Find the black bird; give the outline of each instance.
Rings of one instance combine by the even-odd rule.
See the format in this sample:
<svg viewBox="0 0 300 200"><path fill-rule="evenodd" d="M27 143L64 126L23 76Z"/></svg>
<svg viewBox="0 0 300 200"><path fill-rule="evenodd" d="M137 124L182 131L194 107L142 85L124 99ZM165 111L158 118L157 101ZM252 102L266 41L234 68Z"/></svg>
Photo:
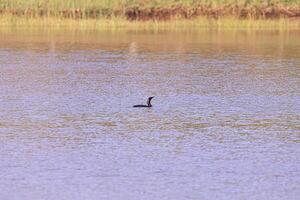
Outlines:
<svg viewBox="0 0 300 200"><path fill-rule="evenodd" d="M151 102L152 98L154 98L154 95L153 97L149 97L147 103L147 105L135 105L132 107L152 107Z"/></svg>

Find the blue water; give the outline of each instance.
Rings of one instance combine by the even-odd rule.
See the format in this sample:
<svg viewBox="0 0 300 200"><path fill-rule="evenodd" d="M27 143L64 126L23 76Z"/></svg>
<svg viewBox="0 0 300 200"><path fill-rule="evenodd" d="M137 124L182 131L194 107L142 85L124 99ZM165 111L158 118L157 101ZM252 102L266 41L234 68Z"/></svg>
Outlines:
<svg viewBox="0 0 300 200"><path fill-rule="evenodd" d="M300 44L295 33L284 34L269 32L237 32L224 34L211 32L189 32L137 33L120 31L112 34L102 32L53 34L45 33L29 34L13 33L0 39L0 98L0 199L6 200L21 199L159 199L205 199L298 199L300 195L300 148L299 144L300 122L300 51L295 51ZM146 103L147 96L154 96L152 109L135 109L132 105Z"/></svg>

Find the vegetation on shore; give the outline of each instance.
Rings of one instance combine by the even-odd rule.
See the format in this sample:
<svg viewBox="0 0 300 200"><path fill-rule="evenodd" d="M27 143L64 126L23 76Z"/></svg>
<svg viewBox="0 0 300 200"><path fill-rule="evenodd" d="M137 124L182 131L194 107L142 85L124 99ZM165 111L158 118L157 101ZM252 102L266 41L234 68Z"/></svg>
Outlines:
<svg viewBox="0 0 300 200"><path fill-rule="evenodd" d="M206 27L213 28L278 29L300 29L300 0L0 0L0 28L7 26L22 28L23 27L42 27L88 29L123 28L130 28L147 29L158 28L162 29L167 28Z"/></svg>
<svg viewBox="0 0 300 200"><path fill-rule="evenodd" d="M203 16L212 18L231 17L246 19L265 19L286 17L295 18L300 17L300 0L62 0L0 0L0 15L8 15L34 17L48 17L69 18L76 19L123 18L127 20L159 20L182 19L191 19Z"/></svg>

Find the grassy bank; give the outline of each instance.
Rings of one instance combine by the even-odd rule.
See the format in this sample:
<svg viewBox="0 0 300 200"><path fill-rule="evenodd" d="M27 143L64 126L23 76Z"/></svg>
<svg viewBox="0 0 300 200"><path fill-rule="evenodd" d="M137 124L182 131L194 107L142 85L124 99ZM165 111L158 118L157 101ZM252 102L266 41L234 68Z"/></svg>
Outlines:
<svg viewBox="0 0 300 200"><path fill-rule="evenodd" d="M300 0L62 0L0 0L0 27L16 27L20 28L29 27L43 27L77 29L103 29L114 28L155 29L196 27L207 28L232 28L255 29L300 29Z"/></svg>
<svg viewBox="0 0 300 200"><path fill-rule="evenodd" d="M186 19L192 19L201 16L216 18L227 16L246 19L264 19L286 17L300 17L300 0L62 0L0 0L0 14L9 14L17 16L38 17L53 17L78 19L101 18L123 18L129 20L155 20Z"/></svg>

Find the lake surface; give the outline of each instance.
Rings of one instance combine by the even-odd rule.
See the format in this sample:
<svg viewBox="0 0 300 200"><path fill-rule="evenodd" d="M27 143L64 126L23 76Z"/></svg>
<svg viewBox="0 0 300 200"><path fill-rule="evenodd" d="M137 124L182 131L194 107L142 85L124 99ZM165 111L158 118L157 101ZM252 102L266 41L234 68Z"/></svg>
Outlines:
<svg viewBox="0 0 300 200"><path fill-rule="evenodd" d="M135 200L146 199L177 200L236 199L282 199L297 200L300 195L300 31L187 30L183 31L75 31L1 30L0 35L0 200L29 199L68 199L111 200L126 199ZM154 96L152 108L132 108L134 104L146 103L148 96Z"/></svg>

